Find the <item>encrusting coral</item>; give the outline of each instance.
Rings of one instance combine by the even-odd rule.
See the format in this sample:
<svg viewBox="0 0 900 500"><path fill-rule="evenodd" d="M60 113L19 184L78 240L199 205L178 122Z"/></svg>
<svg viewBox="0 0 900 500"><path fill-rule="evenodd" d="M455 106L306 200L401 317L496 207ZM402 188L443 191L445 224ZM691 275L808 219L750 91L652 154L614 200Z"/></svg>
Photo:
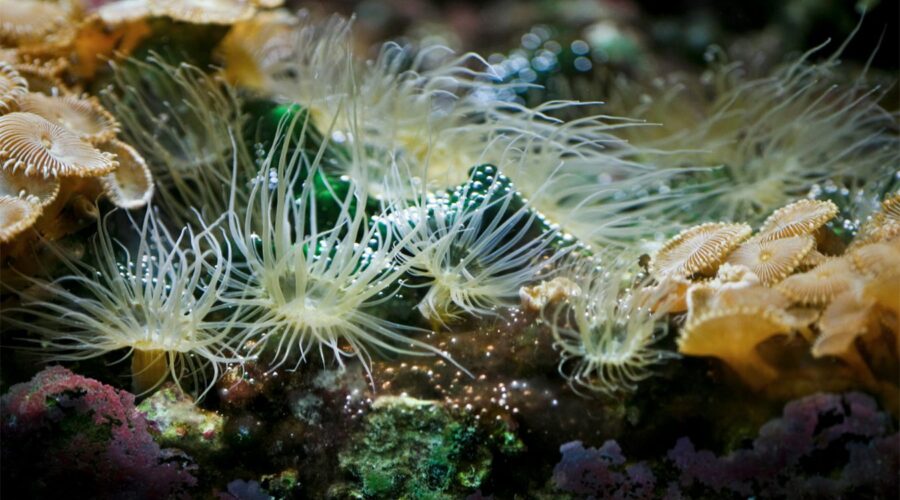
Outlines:
<svg viewBox="0 0 900 500"><path fill-rule="evenodd" d="M862 384L889 398L898 392L895 384L883 378L898 365L900 296L897 292L898 275L896 269L900 268L900 240L888 229L882 232L876 228L890 228L896 216L890 213L897 195L891 194L860 230L843 255L824 254L815 248L820 244L831 245L822 251L834 252L834 245L827 236L831 230L824 225L837 214L837 207L828 201L801 200L779 209L768 218L756 234L719 260L708 273L715 272L717 277L709 282L695 278L681 286L666 285L673 279L664 270L670 267L668 249L681 243L680 238L672 238L660 252L664 264L651 265L652 274L658 283L654 289L669 289L672 294L686 301L687 319L678 336L679 352L688 355L717 357L731 367L749 387L759 390L764 389L781 375L780 371L760 355L759 346L771 337L791 338L799 332L808 342L813 358L836 357L841 359Z"/></svg>
<svg viewBox="0 0 900 500"><path fill-rule="evenodd" d="M759 277L763 284L770 286L782 280L792 273L804 260L806 256L815 245L815 239L808 235L790 237L768 240L757 238L742 244L727 257L726 262L730 264L747 266L751 271Z"/></svg>
<svg viewBox="0 0 900 500"><path fill-rule="evenodd" d="M743 224L719 223L706 223L685 230L665 243L657 253L652 262L652 272L658 276L674 275L683 277L714 271L725 259L728 254L753 232L749 225Z"/></svg>
<svg viewBox="0 0 900 500"><path fill-rule="evenodd" d="M6 62L0 61L0 113L5 113L14 109L22 96L26 95L29 89L27 80L21 76L13 66Z"/></svg>
<svg viewBox="0 0 900 500"><path fill-rule="evenodd" d="M21 98L18 102L20 111L36 114L75 133L82 139L92 144L98 144L111 140L118 132L119 126L110 113L104 109L95 98L81 98L69 95L59 97L46 95L39 93L29 93Z"/></svg>

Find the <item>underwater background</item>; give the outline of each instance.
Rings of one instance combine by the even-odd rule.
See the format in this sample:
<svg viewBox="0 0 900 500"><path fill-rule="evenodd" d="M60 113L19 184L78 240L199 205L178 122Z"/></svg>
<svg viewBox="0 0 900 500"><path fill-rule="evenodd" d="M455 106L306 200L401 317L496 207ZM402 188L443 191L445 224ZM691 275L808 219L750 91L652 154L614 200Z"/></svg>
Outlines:
<svg viewBox="0 0 900 500"><path fill-rule="evenodd" d="M745 2L622 0L524 1L0 0L0 494L3 498L218 499L356 498L670 498L898 498L900 486L900 3L875 0L804 0Z"/></svg>

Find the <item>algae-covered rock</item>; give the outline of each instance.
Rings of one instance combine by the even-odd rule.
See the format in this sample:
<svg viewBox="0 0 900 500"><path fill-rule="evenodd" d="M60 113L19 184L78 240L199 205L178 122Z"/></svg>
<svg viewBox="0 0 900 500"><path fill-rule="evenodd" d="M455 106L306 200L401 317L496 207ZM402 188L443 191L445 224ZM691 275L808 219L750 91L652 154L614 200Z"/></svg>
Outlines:
<svg viewBox="0 0 900 500"><path fill-rule="evenodd" d="M95 380L78 375L60 366L52 366L41 371L30 381L14 385L0 400L0 432L2 436L0 479L2 498L121 498L135 499L186 498L197 483L194 473L198 470L190 458L178 450L161 449L148 432L148 424L144 416L135 408L133 395Z"/></svg>
<svg viewBox="0 0 900 500"><path fill-rule="evenodd" d="M223 446L223 417L214 412L207 411L196 405L192 399L173 384L169 383L158 390L155 394L138 405L138 409L146 416L147 420L155 424L154 439L163 446L179 448L197 456L201 456L221 450Z"/></svg>
<svg viewBox="0 0 900 500"><path fill-rule="evenodd" d="M472 414L452 412L435 402L403 397L387 396L375 400L372 413L367 416L363 430L351 439L349 447L339 454L340 467L353 477L353 482L332 490L333 495L360 498L455 498L474 491L482 485L490 472L493 459L499 455L511 455L522 451L523 445L504 423L480 424Z"/></svg>

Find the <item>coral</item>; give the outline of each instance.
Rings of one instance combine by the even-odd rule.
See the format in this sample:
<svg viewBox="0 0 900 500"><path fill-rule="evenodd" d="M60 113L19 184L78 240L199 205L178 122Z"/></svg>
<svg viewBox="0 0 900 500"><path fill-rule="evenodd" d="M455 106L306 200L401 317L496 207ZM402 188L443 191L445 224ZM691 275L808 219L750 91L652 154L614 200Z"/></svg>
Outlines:
<svg viewBox="0 0 900 500"><path fill-rule="evenodd" d="M99 146L101 150L115 155L119 163L118 168L113 172L102 177L101 182L105 194L114 205L126 209L133 209L146 206L152 198L154 191L153 177L147 164L134 148L123 142L114 139Z"/></svg>
<svg viewBox="0 0 900 500"><path fill-rule="evenodd" d="M758 345L769 338L781 334L787 334L797 329L804 328L817 318L800 310L787 310L789 301L776 290L761 285L757 277L745 268L739 273L730 264L720 268L720 277L708 284L699 284L691 286L688 292L688 317L678 336L678 349L681 354L719 357L728 364L746 384L758 390L776 379L777 373L757 352Z"/></svg>
<svg viewBox="0 0 900 500"><path fill-rule="evenodd" d="M894 238L900 235L900 192L895 192L885 196L878 210L867 219L859 229L853 241L850 246L850 249L872 243L886 241Z"/></svg>
<svg viewBox="0 0 900 500"><path fill-rule="evenodd" d="M495 459L505 455L515 455L523 446L502 421L495 424L479 424L472 415L452 413L434 402L398 397L382 397L376 400L362 430L349 440L349 446L339 454L340 465L353 479L351 483L342 487L344 494L350 496L401 498L457 498L461 495L475 490L485 482Z"/></svg>
<svg viewBox="0 0 900 500"><path fill-rule="evenodd" d="M79 497L104 498L184 498L196 483L192 466L186 456L174 451L161 449L152 439L147 421L135 407L134 396L91 379L82 377L55 365L39 373L30 382L15 385L2 397L3 467L2 471L4 496L13 492L35 498L70 497L75 491Z"/></svg>
<svg viewBox="0 0 900 500"><path fill-rule="evenodd" d="M26 42L33 42L56 31L66 27L69 21L69 16L64 6L54 3L35 0L1 0L0 5L0 41L16 44Z"/></svg>
<svg viewBox="0 0 900 500"><path fill-rule="evenodd" d="M4 194L0 196L0 242L8 242L27 229L35 222L40 214L40 207L36 204L27 199Z"/></svg>
<svg viewBox="0 0 900 500"><path fill-rule="evenodd" d="M741 242L750 235L752 229L747 224L707 223L687 229L666 242L653 259L651 264L653 273L660 277L669 275L688 276L695 274L714 271Z"/></svg>
<svg viewBox="0 0 900 500"><path fill-rule="evenodd" d="M220 451L223 447L223 417L217 413L199 408L193 399L173 384L169 383L160 388L150 397L141 402L137 408L153 426L150 431L155 441L162 446L182 449L198 459Z"/></svg>
<svg viewBox="0 0 900 500"><path fill-rule="evenodd" d="M763 223L757 236L762 241L770 241L785 238L812 234L835 216L839 209L832 201L824 201L803 199L780 208L771 214Z"/></svg>
<svg viewBox="0 0 900 500"><path fill-rule="evenodd" d="M42 338L34 340L42 350L52 352L58 360L83 360L124 349L131 355L133 384L137 391L149 391L170 376L178 383L187 383L203 394L217 380L221 365L243 360L230 349L230 332L206 316L216 307L231 267L230 253L219 244L211 227L196 233L187 228L175 237L157 220L153 210L147 210L142 225L132 220L132 228L140 238L137 250L131 254L126 246L111 236L105 220L98 222L98 233L91 248L97 260L96 266L60 255L70 273L51 282L37 277L26 277L31 286L18 292L23 306L9 310L11 323ZM207 381L207 369L212 372L212 379Z"/></svg>
<svg viewBox="0 0 900 500"><path fill-rule="evenodd" d="M22 97L28 93L28 83L12 65L4 61L0 61L0 114L6 113L16 108L18 102Z"/></svg>
<svg viewBox="0 0 900 500"><path fill-rule="evenodd" d="M72 96L50 96L40 93L30 93L20 99L18 104L21 111L35 114L69 130L77 135L83 140L95 145L106 142L115 137L119 130L119 125L110 113L102 107L95 98L83 98Z"/></svg>
<svg viewBox="0 0 900 500"><path fill-rule="evenodd" d="M619 445L614 440L608 440L599 448L585 448L580 440L564 444L559 448L563 458L553 469L552 481L556 490L577 495L581 497L598 498L649 498L653 497L656 480L653 473L645 462L625 466L626 460Z"/></svg>
<svg viewBox="0 0 900 500"><path fill-rule="evenodd" d="M754 238L742 244L729 255L725 262L730 264L747 266L753 273L757 275L763 284L770 286L782 280L792 273L802 262L815 245L815 241L811 236L803 235L764 241L766 240Z"/></svg>
<svg viewBox="0 0 900 500"><path fill-rule="evenodd" d="M524 286L520 288L519 295L521 302L521 307L525 310L533 312L539 312L546 307L579 295L581 291L577 284L571 280L562 276L558 276L549 280L545 280L533 286Z"/></svg>
<svg viewBox="0 0 900 500"><path fill-rule="evenodd" d="M21 170L27 175L60 176L74 176L89 177L109 173L117 167L117 162L111 154L101 152L82 140L74 133L39 116L29 113L15 112L0 116L0 160L4 169Z"/></svg>
<svg viewBox="0 0 900 500"><path fill-rule="evenodd" d="M17 172L10 170L2 169L0 172L0 194L7 196L18 197L27 199L39 207L43 208L55 200L60 191L61 184L60 179L51 177L47 178L39 176L29 176L25 175L21 172Z"/></svg>
<svg viewBox="0 0 900 500"><path fill-rule="evenodd" d="M155 0L151 5L151 13L157 16L161 15L170 17L175 20L197 24L218 24L229 25L239 21L249 19L255 12L255 5L243 0Z"/></svg>
<svg viewBox="0 0 900 500"><path fill-rule="evenodd" d="M582 498L698 498L737 497L786 498L890 498L896 495L900 481L896 473L900 460L900 438L890 416L879 411L872 397L859 393L817 394L786 403L782 416L765 423L751 443L720 457L708 450L697 450L689 437L680 438L665 456L629 464L616 441L608 440L599 448L585 448L579 440L561 445L562 460L554 467L552 479L553 494L567 493ZM674 478L668 483L661 478Z"/></svg>
<svg viewBox="0 0 900 500"><path fill-rule="evenodd" d="M697 451L689 438L681 438L667 455L679 472L680 487L699 495L703 491L751 496L805 498L857 496L887 498L895 495L900 487L896 472L900 464L900 436L892 426L890 416L878 411L873 398L860 393L816 394L786 404L782 416L764 425L750 448L737 450L725 456L717 456L710 451Z"/></svg>
<svg viewBox="0 0 900 500"><path fill-rule="evenodd" d="M776 288L795 302L800 303L818 305L825 305L838 295L849 289L858 278L858 274L853 269L849 257L837 257L829 259L806 272L791 275L778 284Z"/></svg>

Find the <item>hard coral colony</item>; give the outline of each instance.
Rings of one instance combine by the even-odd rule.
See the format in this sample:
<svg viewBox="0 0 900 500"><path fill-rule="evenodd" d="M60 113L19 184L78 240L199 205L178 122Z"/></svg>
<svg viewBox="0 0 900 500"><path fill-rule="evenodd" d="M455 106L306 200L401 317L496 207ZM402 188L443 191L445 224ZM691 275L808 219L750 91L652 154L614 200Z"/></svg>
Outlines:
<svg viewBox="0 0 900 500"><path fill-rule="evenodd" d="M253 449L258 433L266 435L267 458L286 474L281 451L297 466L314 454L330 454L328 465L362 486L336 481L327 494L378 497L411 489L441 498L511 480L490 464L514 464L525 447L514 432L522 425L538 449L601 414L621 433L661 407L683 412L687 397L670 387L694 383L709 401L724 391L752 398L764 407L807 396L784 411L825 397L812 392L860 390L873 394L896 419L900 394L900 207L898 118L865 74L847 82L837 61L845 46L818 63L821 47L761 76L746 77L733 66L711 67L706 81L668 91L639 80L611 87L611 109L633 118L594 113L592 101L552 100L531 106L514 97L534 84L504 80L504 66L475 54L456 55L443 45L385 43L372 59L360 57L351 20L287 12L277 0L118 0L92 8L73 1L0 0L0 298L3 347L30 354L90 372L114 385L127 371L137 398L155 394L220 410L234 436L209 453ZM696 465L704 456L680 441L660 470L627 462L612 439L598 450L570 442L546 486L552 493L661 495L654 476L666 467L682 474L668 492L710 480ZM76 423L86 411L96 422L113 408L144 442L145 418L128 398L97 410L93 394L112 400L126 393L53 366L32 381ZM186 467L163 463L158 446L146 446L148 474L166 474L174 490L197 487ZM579 409L549 431L535 430L534 400ZM299 423L256 419L260 397L288 398ZM21 438L14 413L28 406L21 383L4 396L3 426ZM203 481L230 484L225 499L260 485L211 475ZM465 385L464 409L423 400L458 390ZM507 393L515 389L531 398L532 407L510 405ZM392 462L416 475L396 482L386 475ZM379 446L405 457L373 465ZM301 454L289 451L299 435L309 440ZM484 363L495 351L512 353L495 365ZM485 340L474 333L495 329L510 332ZM739 488L740 495L772 487L761 483ZM396 451L404 442L421 446L412 454ZM487 400L505 410L487 418ZM713 455L708 467L732 467ZM462 345L476 345L477 360ZM578 439L599 437L595 428Z"/></svg>

